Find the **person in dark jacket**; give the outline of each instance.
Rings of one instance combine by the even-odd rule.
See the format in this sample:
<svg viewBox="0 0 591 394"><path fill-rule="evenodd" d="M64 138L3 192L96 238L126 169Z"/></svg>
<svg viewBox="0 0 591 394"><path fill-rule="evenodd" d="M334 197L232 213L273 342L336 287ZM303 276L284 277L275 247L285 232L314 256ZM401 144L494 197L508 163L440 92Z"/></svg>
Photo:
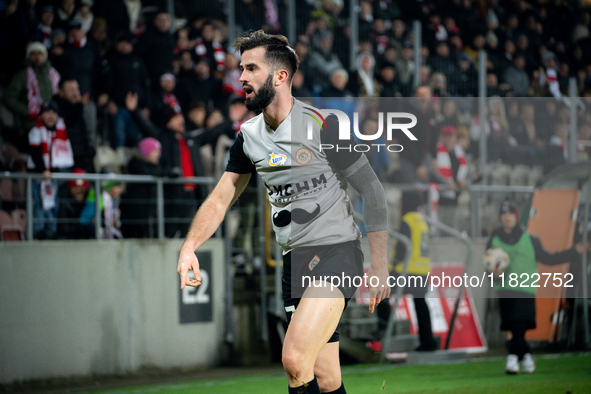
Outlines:
<svg viewBox="0 0 591 394"><path fill-rule="evenodd" d="M81 96L78 83L75 79L69 79L63 78L59 84L59 93L53 99L58 105L59 108L58 115L64 119L74 154L74 158L75 166L87 172L94 172L93 158L95 153L93 142L91 138L89 130L83 116L83 108L89 98L88 92L84 97Z"/></svg>
<svg viewBox="0 0 591 394"><path fill-rule="evenodd" d="M198 150L192 140L185 138L185 121L183 115L175 112L171 107L167 109L169 117L165 125L165 129L160 136L162 151L161 163L163 168L168 171L173 171L179 167L182 177L203 176L203 164ZM190 222L182 223L183 219L191 218L195 214L197 207L197 201L205 198L206 192L203 186L188 183L183 185L175 184L165 185L165 215L168 221L165 231L167 237L186 236Z"/></svg>
<svg viewBox="0 0 591 394"><path fill-rule="evenodd" d="M113 122L113 128L112 147L115 149L121 146L136 146L142 136L135 122L126 108L125 101L128 93L137 93L140 100L138 104L144 113L149 106L149 78L143 61L133 53L132 33L120 33L117 37L114 51L106 58L110 68L107 73L107 89L110 99L107 108Z"/></svg>
<svg viewBox="0 0 591 394"><path fill-rule="evenodd" d="M207 59L203 58L197 61L193 70L184 70L179 73L178 93L177 97L182 108L188 108L189 103L193 101L199 101L207 103L209 100L213 100L213 107L220 108L226 104L223 100L222 81L214 78L211 73L211 68Z"/></svg>
<svg viewBox="0 0 591 394"><path fill-rule="evenodd" d="M146 31L139 39L135 48L135 54L143 60L146 65L153 87L156 91L159 86L159 78L164 70L172 68L173 54L175 43L169 31L171 26L170 16L167 11L163 10L156 14L153 22L153 26Z"/></svg>
<svg viewBox="0 0 591 394"><path fill-rule="evenodd" d="M59 223L57 229L58 238L63 239L85 239L90 237L90 233L84 229L80 222L80 216L85 205L89 189L89 181L81 179L67 181L67 188L60 188L60 202L58 212ZM82 174L86 173L81 168L75 168L72 173Z"/></svg>
<svg viewBox="0 0 591 394"><path fill-rule="evenodd" d="M538 271L537 262L549 265L555 265L577 259L582 252L588 248L589 244L579 243L567 250L551 253L544 249L539 238L535 235L528 233L519 222L519 213L516 204L510 201L504 201L500 207L499 216L501 226L493 231L487 245L487 249L494 248L499 248L505 251L509 256L510 264L504 272L504 283L497 283L497 290L501 320L501 330L511 331L512 337L508 344L509 354L506 361L505 371L510 374L517 374L520 370L519 362L522 361L523 373L534 373L535 365L530 348L525 339L525 332L536 327L536 310L535 301L536 287L532 286ZM511 287L508 282L511 274L518 274L520 287ZM527 274L529 279L523 280L523 274Z"/></svg>
<svg viewBox="0 0 591 394"><path fill-rule="evenodd" d="M94 2L93 9L94 18L103 18L106 20L108 28L108 37L113 41L119 32L130 32L130 20L125 0L115 0L103 1L99 0Z"/></svg>
<svg viewBox="0 0 591 394"><path fill-rule="evenodd" d="M156 184L152 183L129 183L126 192L122 198L122 232L125 238L137 238L154 237L157 235L156 224L156 201L157 195ZM179 175L179 169L165 170L160 164L160 160L162 149L160 142L156 139L148 136L140 141L138 147L138 152L130 161L128 165L128 173L135 175L149 175L159 177L174 177Z"/></svg>

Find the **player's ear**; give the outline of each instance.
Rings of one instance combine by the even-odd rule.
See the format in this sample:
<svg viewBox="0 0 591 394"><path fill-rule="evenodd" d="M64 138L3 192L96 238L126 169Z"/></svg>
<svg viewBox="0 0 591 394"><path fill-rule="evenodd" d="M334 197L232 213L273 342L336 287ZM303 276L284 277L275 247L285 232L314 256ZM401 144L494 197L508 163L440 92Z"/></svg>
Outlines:
<svg viewBox="0 0 591 394"><path fill-rule="evenodd" d="M287 83L289 76L288 72L284 69L279 69L276 73L275 81L275 85L278 86L282 84Z"/></svg>

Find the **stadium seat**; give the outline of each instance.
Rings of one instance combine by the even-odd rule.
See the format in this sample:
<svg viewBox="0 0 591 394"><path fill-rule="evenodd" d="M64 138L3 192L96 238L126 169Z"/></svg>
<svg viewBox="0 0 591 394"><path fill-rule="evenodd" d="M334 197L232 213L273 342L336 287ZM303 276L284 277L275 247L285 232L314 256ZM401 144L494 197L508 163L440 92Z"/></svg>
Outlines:
<svg viewBox="0 0 591 394"><path fill-rule="evenodd" d="M11 212L13 222L13 226L14 225L18 227L24 232L26 232L26 226L27 220L26 215L26 211L21 209L16 209Z"/></svg>
<svg viewBox="0 0 591 394"><path fill-rule="evenodd" d="M0 241L19 241L24 240L24 233L22 229L18 226L14 225L12 217L5 211L0 210Z"/></svg>

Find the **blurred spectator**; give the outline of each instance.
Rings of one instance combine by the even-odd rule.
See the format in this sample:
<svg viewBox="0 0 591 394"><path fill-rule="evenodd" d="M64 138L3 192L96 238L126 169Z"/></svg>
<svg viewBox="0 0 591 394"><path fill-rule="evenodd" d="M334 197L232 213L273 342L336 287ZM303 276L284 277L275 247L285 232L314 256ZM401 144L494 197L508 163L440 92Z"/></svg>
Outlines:
<svg viewBox="0 0 591 394"><path fill-rule="evenodd" d="M84 117L87 124L94 139L96 135L97 125L97 105L102 106L106 104L108 100L107 95L103 93L102 89L104 74L104 66L100 52L93 42L88 40L85 31L81 29L81 24L76 21L71 21L69 25L68 40L64 48L63 55L59 57L59 61L56 66L62 75L77 80L82 95L90 93L90 99L84 108Z"/></svg>
<svg viewBox="0 0 591 394"><path fill-rule="evenodd" d="M406 39L405 35L406 33L406 25L404 21L400 19L395 19L392 24L392 32L390 41L393 46L398 49L402 48L403 44Z"/></svg>
<svg viewBox="0 0 591 394"><path fill-rule="evenodd" d="M225 51L221 43L215 40L215 26L210 21L203 24L201 32L201 37L197 38L195 45L195 54L197 59L206 58L210 65L216 65L215 69L223 73L225 65Z"/></svg>
<svg viewBox="0 0 591 394"><path fill-rule="evenodd" d="M514 57L513 64L506 69L504 73L503 78L504 82L508 83L511 87L515 96L525 97L528 95L529 87L529 79L525 70L525 59L522 55L518 55Z"/></svg>
<svg viewBox="0 0 591 394"><path fill-rule="evenodd" d="M414 74L416 71L416 67L415 63L413 59L413 47L411 42L405 41L403 45L401 52L401 56L398 57L395 64L398 77L402 91L403 96L408 96L410 93Z"/></svg>
<svg viewBox="0 0 591 394"><path fill-rule="evenodd" d="M325 89L321 93L321 97L354 97L353 93L347 89L347 85L349 77L347 71L343 69L337 69L331 73L329 80L330 86Z"/></svg>
<svg viewBox="0 0 591 394"><path fill-rule="evenodd" d="M193 47L192 43L189 37L189 28L185 27L185 28L178 29L175 33L176 41L176 45L174 49L174 54L177 55L184 51L191 51Z"/></svg>
<svg viewBox="0 0 591 394"><path fill-rule="evenodd" d="M132 33L120 33L117 37L114 49L108 56L108 62L110 67L107 77L107 91L110 97L108 105L108 111L113 123L113 134L111 145L115 149L121 146L136 146L142 136L134 120L125 105L125 100L128 93L137 93L140 99L139 105L146 114L149 107L149 79L143 61L133 54Z"/></svg>
<svg viewBox="0 0 591 394"><path fill-rule="evenodd" d="M81 224L80 219L82 211L86 203L89 187L89 181L81 179L67 181L67 188L60 188L58 216L60 222L57 227L58 238L63 239L84 239L89 237L88 231L85 230ZM81 168L75 168L72 173L79 174L85 173Z"/></svg>
<svg viewBox="0 0 591 394"><path fill-rule="evenodd" d="M193 70L181 71L179 75L179 86L178 97L181 107L185 107L192 101L213 102L213 106L218 107L222 100L222 81L216 79L211 75L209 63L206 59L199 59L195 65Z"/></svg>
<svg viewBox="0 0 591 394"><path fill-rule="evenodd" d="M327 30L321 33L318 38L318 43L316 47L309 56L309 65L315 71L312 77L312 81L310 81L314 87L314 89L319 91L328 88L330 76L331 76L335 70L343 69L343 65L337 56L333 51L333 35Z"/></svg>
<svg viewBox="0 0 591 394"><path fill-rule="evenodd" d="M144 34L139 39L135 48L135 54L141 58L146 66L152 83L152 87L156 90L159 85L159 79L163 71L172 67L173 53L175 46L174 40L170 34L171 22L169 13L165 10L160 10L156 15L152 24Z"/></svg>
<svg viewBox="0 0 591 394"><path fill-rule="evenodd" d="M189 143L185 138L185 123L183 115L175 112L168 108L169 119L166 123L165 130L161 133L160 138L162 149L161 164L165 171L180 171L183 177L203 176L203 166L199 152L194 145ZM173 237L184 236L188 230L189 222L181 222L191 218L195 213L197 206L196 201L205 198L204 188L194 184L167 184L165 188L165 208L166 218L170 219L166 225L165 231L167 237Z"/></svg>
<svg viewBox="0 0 591 394"><path fill-rule="evenodd" d="M118 33L123 32L130 32L130 20L126 3L130 0L111 0L107 1L99 0L95 2L93 8L94 16L97 18L102 18L106 21L108 28L108 36L111 40L115 39Z"/></svg>
<svg viewBox="0 0 591 394"><path fill-rule="evenodd" d="M123 239L121 231L121 221L120 198L123 191L123 187L121 181L107 181L103 182L102 191L100 196L99 204L101 211L101 232L98 238L107 239ZM80 217L81 224L84 228L86 232L96 237L94 224L96 208L96 193L95 189L91 189L87 196L85 204Z"/></svg>
<svg viewBox="0 0 591 394"><path fill-rule="evenodd" d="M94 18L91 8L93 4L93 0L82 0L78 10L73 19L81 24L81 28L84 32L88 33L92 26Z"/></svg>
<svg viewBox="0 0 591 394"><path fill-rule="evenodd" d="M99 50L101 57L105 57L109 48L109 41L107 37L107 24L105 19L101 18L94 18L92 26L90 31L89 38Z"/></svg>
<svg viewBox="0 0 591 394"><path fill-rule="evenodd" d="M373 49L377 56L381 56L384 52L389 43L389 37L387 33L384 19L380 18L375 18L372 24L372 28L369 37L371 41Z"/></svg>
<svg viewBox="0 0 591 394"><path fill-rule="evenodd" d="M488 126L490 130L487 144L488 152L487 157L489 162L493 162L500 158L507 164L515 164L514 158L508 158L509 155L512 154L509 148L517 146L517 141L511 136L510 132L509 123L506 114L504 101L498 97L493 97L488 100L489 106Z"/></svg>
<svg viewBox="0 0 591 394"><path fill-rule="evenodd" d="M125 0L125 3L129 20L129 29L136 37L142 33L141 25L142 19L142 4L141 0ZM121 26L119 31L125 31ZM122 21L125 16L121 16Z"/></svg>
<svg viewBox="0 0 591 394"><path fill-rule="evenodd" d="M554 134L550 139L547 149L547 156L544 161L545 167L545 173L549 172L560 165L565 164L568 160L568 139L569 135L568 124L562 123L556 123Z"/></svg>
<svg viewBox="0 0 591 394"><path fill-rule="evenodd" d="M241 73L239 67L239 63L234 53L229 52L225 54L225 65L224 76L222 86L224 93L228 95L234 94L244 96L244 92L242 88L242 84L240 81L240 77Z"/></svg>
<svg viewBox="0 0 591 394"><path fill-rule="evenodd" d="M60 29L54 29L50 35L51 47L49 50L49 60L53 63L59 64L59 60L62 55L64 50L64 46L66 42L66 34L64 30Z"/></svg>
<svg viewBox="0 0 591 394"><path fill-rule="evenodd" d="M458 61L457 65L458 73L454 82L456 94L460 96L478 96L478 76L476 71L474 68L469 55L463 53L458 55Z"/></svg>
<svg viewBox="0 0 591 394"><path fill-rule="evenodd" d="M378 79L381 86L381 97L400 97L401 94L395 67L394 63L384 62L379 71Z"/></svg>
<svg viewBox="0 0 591 394"><path fill-rule="evenodd" d="M557 65L555 56L552 52L548 51L542 56L542 60L545 67L545 83L547 83L550 93L555 97L562 97L562 93L560 90L560 86L558 82Z"/></svg>
<svg viewBox="0 0 591 394"><path fill-rule="evenodd" d="M42 239L52 239L56 237L57 233L58 193L58 183L51 179L51 171L67 170L74 165L74 161L72 147L69 139L64 120L58 117L58 107L54 101L46 101L42 105L37 125L29 131L30 154L28 162L28 167L31 172L43 173L44 179L35 181L32 190L34 202L33 212L34 218L33 229L35 238Z"/></svg>
<svg viewBox="0 0 591 394"><path fill-rule="evenodd" d="M154 237L156 234L156 202L157 195L156 184L152 183L129 183L122 199L122 231L125 238L137 238ZM134 154L128 165L128 170L130 174L137 175L149 175L159 177L171 176L170 177L178 176L179 172L173 172L164 170L160 164L160 160L162 149L160 142L154 138L148 137L141 140L138 145L138 152Z"/></svg>
<svg viewBox="0 0 591 394"><path fill-rule="evenodd" d="M33 42L27 46L26 57L27 58L26 67L18 72L11 81L7 88L4 98L4 104L19 117L21 128L21 133L17 136L5 136L6 140L13 142L21 151L25 151L24 146L26 144L26 134L36 123L43 102L51 99L53 95L58 93L60 76L47 59L47 49L41 42Z"/></svg>
<svg viewBox="0 0 591 394"><path fill-rule="evenodd" d="M577 161L585 161L591 159L591 127L588 123L583 123L579 125L577 144Z"/></svg>
<svg viewBox="0 0 591 394"><path fill-rule="evenodd" d="M348 89L357 97L379 97L380 95L381 87L374 75L375 65L375 57L369 52L361 52L357 58L357 65L352 77L349 81Z"/></svg>
<svg viewBox="0 0 591 394"><path fill-rule="evenodd" d="M446 75L440 72L436 72L431 75L429 85L432 91L434 96L441 97L449 97L450 95L447 86L447 80Z"/></svg>
<svg viewBox="0 0 591 394"><path fill-rule="evenodd" d="M73 150L75 166L87 172L94 172L93 163L93 159L95 151L89 130L83 116L83 108L89 98L88 92L84 97L81 96L78 84L75 79L64 79L60 80L59 89L59 94L54 97L59 109L58 113L60 117L64 119L68 134Z"/></svg>
<svg viewBox="0 0 591 394"><path fill-rule="evenodd" d="M156 96L155 95L153 106L154 112L153 118L158 119L162 119L164 110L168 107L172 108L175 113L182 113L181 107L175 94L176 82L176 77L171 71L165 71L160 78L160 90Z"/></svg>
<svg viewBox="0 0 591 394"><path fill-rule="evenodd" d="M487 96L489 97L496 96L503 97L505 96L505 92L500 86L498 82L498 78L497 75L491 72L492 73L487 73L486 78L486 82Z"/></svg>
<svg viewBox="0 0 591 394"><path fill-rule="evenodd" d="M57 9L56 14L57 18L55 18L54 23L54 29L60 29L67 30L69 23L73 20L75 13L76 7L75 0L61 0Z"/></svg>
<svg viewBox="0 0 591 394"><path fill-rule="evenodd" d="M464 52L469 55L473 63L478 63L479 51L485 49L486 42L485 37L482 33L477 33L472 39L471 45L464 48Z"/></svg>
<svg viewBox="0 0 591 394"><path fill-rule="evenodd" d="M43 42L44 45L49 49L52 45L50 36L53 30L52 25L54 18L54 7L50 5L43 7L41 11L39 24L38 25L37 40Z"/></svg>
<svg viewBox="0 0 591 394"><path fill-rule="evenodd" d="M294 75L292 81L292 94L294 97L303 98L312 97L312 92L307 88L304 73L299 69Z"/></svg>

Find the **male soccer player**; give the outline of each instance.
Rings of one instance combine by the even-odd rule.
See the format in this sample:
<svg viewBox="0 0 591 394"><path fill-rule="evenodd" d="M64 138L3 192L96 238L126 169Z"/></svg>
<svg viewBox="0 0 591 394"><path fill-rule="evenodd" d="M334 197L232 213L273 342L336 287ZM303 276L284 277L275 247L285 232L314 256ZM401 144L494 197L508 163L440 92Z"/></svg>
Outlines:
<svg viewBox="0 0 591 394"><path fill-rule="evenodd" d="M390 292L387 284L387 218L385 193L364 154L334 149L322 152L320 143L338 144L335 133L328 134L327 130L338 130L335 116L329 116L322 130L315 128L311 140L303 140L308 118L305 113L313 110L291 96L291 81L300 61L285 37L257 31L239 37L234 45L241 53L241 80L248 110L263 111L260 115L244 123L232 148L226 171L213 191L197 212L181 250L177 270L181 279L181 288L200 285L199 264L194 251L211 236L222 221L227 210L236 200L255 171L260 175L268 191L276 237L284 252L283 299L289 325L284 341L282 360L289 384L289 393L346 393L341 380L338 346L339 337L338 324L347 302L352 295L350 286L325 282L323 287L306 286L301 297L293 297L292 284L305 275L324 280L325 276L363 275L362 265L363 257L359 242L360 232L353 220L351 207L345 191L348 183L356 189L364 202L364 220L370 246L371 262L368 277L376 277L378 281L370 282L370 313ZM187 272L192 269L196 279L187 278Z"/></svg>

